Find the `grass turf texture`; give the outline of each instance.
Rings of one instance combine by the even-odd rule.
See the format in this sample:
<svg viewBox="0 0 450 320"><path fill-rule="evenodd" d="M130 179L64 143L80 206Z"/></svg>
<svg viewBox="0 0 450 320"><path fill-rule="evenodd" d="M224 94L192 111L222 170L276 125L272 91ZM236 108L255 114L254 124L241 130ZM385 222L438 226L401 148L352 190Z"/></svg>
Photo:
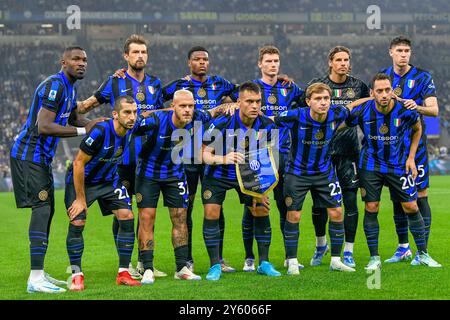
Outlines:
<svg viewBox="0 0 450 320"><path fill-rule="evenodd" d="M153 285L133 288L115 285L115 281L118 265L118 259L112 236L112 216L102 217L97 204L90 207L84 235L85 243L83 262L86 291L79 293L68 292L57 295L26 293L26 282L29 272L28 228L30 209L16 209L13 193L0 193L0 233L2 241L2 262L0 299L122 299L131 300L154 299L197 299L201 300L218 299L297 299L446 299L450 299L450 239L447 234L450 229L449 209L450 201L449 177L432 177L429 199L432 210L432 230L430 240L430 254L444 267L435 269L422 266L414 267L405 262L394 264L383 264L381 274L381 288L369 290L367 286L368 275L364 269L369 257L363 229L363 203L359 201L359 224L354 252L357 266L355 273L329 272L330 255L325 256L323 266L310 267L309 262L314 250L315 242L310 210L311 200L309 194L304 205L304 212L300 226L299 261L307 267L300 272L300 276L287 276L283 266L284 252L279 225L279 216L273 199L271 216L272 228L272 243L270 251L270 260L283 275L277 278L270 278L252 273L243 272L244 253L241 230L242 207L234 190L228 193L224 207L226 220L224 258L237 269L236 273L224 274L219 282L206 281L205 277L209 267L209 261L202 237L203 207L198 193L194 210L194 232L193 237L195 272L202 276L203 280L189 282L172 279L175 266L170 236L171 226L167 209L162 207L158 210L156 222L155 266L169 275L165 278L157 278ZM64 279L70 277L66 270L69 263L65 242L68 224L63 201L63 190L56 193L56 211L52 225L48 250L44 267L53 277ZM383 261L394 253L397 241L392 214L392 207L386 187L384 189L379 216L380 226L380 254ZM133 264L136 265L137 249L133 255ZM413 237L409 235L411 245L414 251ZM257 254L255 241L254 248Z"/></svg>

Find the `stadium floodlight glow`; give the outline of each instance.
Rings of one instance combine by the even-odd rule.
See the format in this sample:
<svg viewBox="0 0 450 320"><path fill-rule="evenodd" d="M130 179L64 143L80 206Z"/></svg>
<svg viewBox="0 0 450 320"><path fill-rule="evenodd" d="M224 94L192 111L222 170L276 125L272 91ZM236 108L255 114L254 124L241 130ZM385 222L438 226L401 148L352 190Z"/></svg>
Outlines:
<svg viewBox="0 0 450 320"><path fill-rule="evenodd" d="M4 28L6 26L4 24L0 24L0 28Z"/></svg>
<svg viewBox="0 0 450 320"><path fill-rule="evenodd" d="M41 28L52 28L53 26L53 24L41 24Z"/></svg>

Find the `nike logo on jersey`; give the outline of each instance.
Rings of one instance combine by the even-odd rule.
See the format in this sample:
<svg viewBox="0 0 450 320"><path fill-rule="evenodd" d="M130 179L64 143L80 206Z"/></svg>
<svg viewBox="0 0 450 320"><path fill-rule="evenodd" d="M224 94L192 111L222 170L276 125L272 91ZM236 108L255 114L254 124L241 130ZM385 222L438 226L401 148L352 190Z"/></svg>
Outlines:
<svg viewBox="0 0 450 320"><path fill-rule="evenodd" d="M130 88L128 89L124 89L126 90L122 89L121 92L122 93L124 93L132 89Z"/></svg>
<svg viewBox="0 0 450 320"><path fill-rule="evenodd" d="M413 192L415 193L409 194L411 198L412 197L416 194L416 192L418 191Z"/></svg>
<svg viewBox="0 0 450 320"><path fill-rule="evenodd" d="M305 130L309 128L306 127L300 127L301 130Z"/></svg>
<svg viewBox="0 0 450 320"><path fill-rule="evenodd" d="M107 147L104 147L104 150L107 150L112 148L115 146L111 146Z"/></svg>
<svg viewBox="0 0 450 320"><path fill-rule="evenodd" d="M359 182L359 179L355 179L357 180L351 180L351 184L352 182L353 184Z"/></svg>
<svg viewBox="0 0 450 320"><path fill-rule="evenodd" d="M370 124L376 122L374 119L373 121L369 121L363 122L366 124Z"/></svg>
<svg viewBox="0 0 450 320"><path fill-rule="evenodd" d="M170 138L170 136L161 136L160 134L159 138L161 139Z"/></svg>

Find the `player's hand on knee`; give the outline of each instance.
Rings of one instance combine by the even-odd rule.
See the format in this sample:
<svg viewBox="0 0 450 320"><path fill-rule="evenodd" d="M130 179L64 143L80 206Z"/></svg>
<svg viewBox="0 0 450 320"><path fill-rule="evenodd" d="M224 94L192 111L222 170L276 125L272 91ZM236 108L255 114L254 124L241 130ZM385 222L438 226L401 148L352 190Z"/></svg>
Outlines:
<svg viewBox="0 0 450 320"><path fill-rule="evenodd" d="M414 178L415 180L418 174L418 173L414 159L415 158L408 158L406 162L405 169L406 167L406 172L407 174L411 172L413 180Z"/></svg>
<svg viewBox="0 0 450 320"><path fill-rule="evenodd" d="M86 202L81 200L76 199L68 209L68 211L67 211L70 221L73 221L77 216L83 212L85 212L87 215L87 210L88 210Z"/></svg>
<svg viewBox="0 0 450 320"><path fill-rule="evenodd" d="M125 77L125 75L126 69L124 68L120 69L119 69L114 72L113 77L116 78L120 78L124 79Z"/></svg>
<svg viewBox="0 0 450 320"><path fill-rule="evenodd" d="M252 208L255 212L260 211L263 213L268 213L270 209L270 201L268 197L266 196L261 197L263 198L259 198L253 197L253 201Z"/></svg>

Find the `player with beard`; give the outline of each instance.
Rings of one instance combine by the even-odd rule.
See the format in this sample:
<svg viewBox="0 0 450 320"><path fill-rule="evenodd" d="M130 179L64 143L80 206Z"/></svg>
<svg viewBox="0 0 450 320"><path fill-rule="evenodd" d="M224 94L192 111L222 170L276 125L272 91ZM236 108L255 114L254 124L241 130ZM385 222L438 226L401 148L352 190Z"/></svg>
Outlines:
<svg viewBox="0 0 450 320"><path fill-rule="evenodd" d="M138 111L138 115L146 111L152 111L163 108L162 91L161 81L156 77L145 72L145 68L148 61L148 42L141 36L133 34L125 42L123 52L123 56L129 67L124 71L123 78L113 76L109 76L92 96L83 101L78 101L79 109L86 112L102 104L107 103L113 106L116 99L121 96L129 95L134 97L137 104ZM134 194L135 186L135 173L138 156L145 138L133 136L132 140L128 148L124 152L123 159L118 168L121 183L127 188L130 198ZM143 273L142 263L138 262L137 271L130 265L129 272L137 279L141 278L139 271ZM119 226L117 218L114 216L113 225L113 232L115 243L116 243ZM155 269L155 276L166 276L166 274ZM137 224L137 230L139 227L139 220Z"/></svg>
<svg viewBox="0 0 450 320"><path fill-rule="evenodd" d="M26 122L13 145L10 152L11 172L17 208L32 208L31 218L29 228L29 240L31 269L27 285L27 292L61 293L67 291L54 284L63 285L65 282L54 279L44 272L44 260L48 246L50 227L55 208L54 189L52 170L52 162L60 137L73 137L79 135L85 135L99 120L89 121L80 117L76 110L76 100L77 90L75 82L84 78L87 66L87 55L83 48L74 46L65 49L61 61L61 71L49 77L39 84L35 92Z"/></svg>
<svg viewBox="0 0 450 320"><path fill-rule="evenodd" d="M354 127L347 130L337 132L332 139L330 147L331 160L336 169L338 178L342 191L342 195L344 206L344 217L345 239L343 262L348 266L354 268L355 264L353 257L353 250L358 221L357 192L359 186L358 181L357 163L359 154L359 144L358 140L357 129ZM312 79L310 83L321 82L327 84L332 90L331 104L344 106L358 99L368 97L369 95L369 89L367 85L359 79L350 75L351 67L351 52L348 48L341 46L336 46L330 50L328 57L329 74L321 78ZM318 207L314 202L312 210L312 217L316 235L316 249L310 264L313 266L321 265L323 257L329 249L327 244L326 235L326 225L328 216L325 208Z"/></svg>
<svg viewBox="0 0 450 320"><path fill-rule="evenodd" d="M418 173L416 184L418 192L417 204L419 207L425 223L425 237L428 244L431 224L431 210L428 202L429 172L427 146L427 138L423 116L427 116L436 117L439 112L435 86L432 77L429 72L414 66L409 63L411 56L411 40L403 36L395 37L391 42L389 52L393 62L392 66L381 71L389 75L393 84L394 92L400 98L406 109L416 110L420 114L423 130L415 160L417 165ZM398 262L411 259L412 254L410 248L408 238L408 221L407 216L404 212L400 203L394 202L393 208L394 212L394 219L398 240L398 246L396 251L392 257L384 262L391 263ZM411 262L412 265L421 265L418 253Z"/></svg>

